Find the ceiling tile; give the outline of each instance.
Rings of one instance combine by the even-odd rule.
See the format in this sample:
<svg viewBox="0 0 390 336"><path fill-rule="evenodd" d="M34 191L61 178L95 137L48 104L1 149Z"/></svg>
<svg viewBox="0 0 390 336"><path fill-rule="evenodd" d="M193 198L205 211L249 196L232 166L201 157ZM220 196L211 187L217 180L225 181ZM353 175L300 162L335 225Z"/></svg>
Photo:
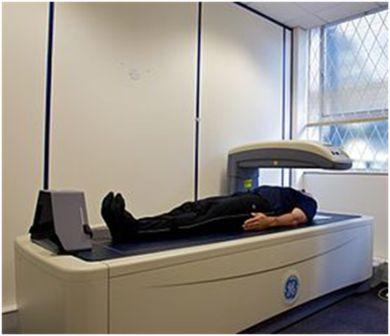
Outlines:
<svg viewBox="0 0 390 336"><path fill-rule="evenodd" d="M334 7L338 5L338 3L332 2L296 2L297 5L302 8L311 13L317 13L330 8Z"/></svg>
<svg viewBox="0 0 390 336"><path fill-rule="evenodd" d="M359 14L372 9L377 8L376 4L372 2L364 2L366 3L358 2L353 2L349 3L339 3L337 7L327 9L315 14L327 22L331 22L346 18L354 15Z"/></svg>
<svg viewBox="0 0 390 336"><path fill-rule="evenodd" d="M303 28L310 28L349 17L373 9L386 6L387 2L246 2L247 5L272 18L288 26L292 27L299 26Z"/></svg>
<svg viewBox="0 0 390 336"><path fill-rule="evenodd" d="M285 22L286 25L290 27L300 27L305 29L309 29L311 28L320 26L327 23L327 22L311 14L307 14L307 15Z"/></svg>
<svg viewBox="0 0 390 336"><path fill-rule="evenodd" d="M267 2L250 2L249 5L250 6L275 19L280 21L291 20L291 19L305 15L307 12L302 8L292 2L287 3L277 2L273 3Z"/></svg>

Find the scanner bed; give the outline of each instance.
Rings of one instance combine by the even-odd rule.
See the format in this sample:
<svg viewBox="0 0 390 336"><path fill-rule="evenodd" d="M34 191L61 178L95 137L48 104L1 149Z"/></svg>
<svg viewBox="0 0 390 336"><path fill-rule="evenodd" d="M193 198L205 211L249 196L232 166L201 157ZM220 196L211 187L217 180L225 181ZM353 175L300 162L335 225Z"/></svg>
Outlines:
<svg viewBox="0 0 390 336"><path fill-rule="evenodd" d="M305 227L323 225L329 224L341 221L361 217L357 215L337 214L333 213L319 212L312 222L295 228L282 227L269 229L263 231L241 232L215 232L204 234L198 234L190 236L183 235L167 237L163 238L159 237L119 244L112 244L108 236L106 239L94 240L93 245L91 250L78 251L71 254L76 257L88 262L101 261L118 258L145 254L165 251L169 250L209 244L245 238L262 235L266 235L291 230L298 230Z"/></svg>

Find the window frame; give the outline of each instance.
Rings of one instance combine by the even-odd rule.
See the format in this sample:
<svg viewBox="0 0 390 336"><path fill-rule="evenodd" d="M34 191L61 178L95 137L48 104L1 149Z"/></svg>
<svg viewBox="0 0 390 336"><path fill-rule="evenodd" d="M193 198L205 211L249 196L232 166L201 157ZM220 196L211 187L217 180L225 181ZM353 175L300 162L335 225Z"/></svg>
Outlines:
<svg viewBox="0 0 390 336"><path fill-rule="evenodd" d="M349 124L355 124L369 122L388 121L388 107L383 109L371 109L361 110L345 113L325 114L324 111L325 97L326 57L325 51L326 46L325 35L326 29L346 22L355 20L373 14L388 10L388 6L384 4L384 6L367 11L320 26L318 31L320 40L318 45L319 49L318 61L319 69L318 89L319 93L318 102L318 117L317 121L310 121L310 112L306 109L307 119L303 126L304 130L308 131L309 128L318 126L319 138L322 139L323 128L322 126ZM386 170L379 171L371 170L352 170L338 173L342 174L387 175L388 175L388 165ZM312 41L309 33L308 38L309 40L308 47L311 51ZM308 70L310 67L310 51L308 56ZM308 72L308 80L311 73L310 70ZM307 88L307 95L309 92L309 85ZM308 109L310 106L307 101L307 105ZM316 170L311 173L318 173Z"/></svg>
<svg viewBox="0 0 390 336"><path fill-rule="evenodd" d="M328 28L369 15L377 13L388 9L387 4L382 7L373 9L325 24L319 27L320 31L320 38L319 61L320 66L319 71L320 71L319 80L320 102L319 104L320 108L319 122L308 122L305 127L345 123L352 123L376 121L388 120L388 108L386 109L386 115L383 115L383 110L374 109L370 110L350 112L344 114L340 113L332 114L324 114L324 101L325 97L324 93L325 69L326 64L325 59L325 30ZM309 41L309 49L310 47L311 41ZM367 115L371 115L368 118Z"/></svg>

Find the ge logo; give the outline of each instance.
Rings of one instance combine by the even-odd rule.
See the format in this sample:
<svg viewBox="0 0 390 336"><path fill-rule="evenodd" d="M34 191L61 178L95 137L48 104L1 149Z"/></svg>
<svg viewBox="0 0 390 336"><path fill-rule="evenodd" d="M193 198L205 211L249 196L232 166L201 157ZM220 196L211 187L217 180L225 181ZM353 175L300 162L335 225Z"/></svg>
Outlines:
<svg viewBox="0 0 390 336"><path fill-rule="evenodd" d="M299 293L300 283L299 277L295 274L293 274L288 276L284 283L283 290L283 291L285 302L290 304L294 302L297 298Z"/></svg>

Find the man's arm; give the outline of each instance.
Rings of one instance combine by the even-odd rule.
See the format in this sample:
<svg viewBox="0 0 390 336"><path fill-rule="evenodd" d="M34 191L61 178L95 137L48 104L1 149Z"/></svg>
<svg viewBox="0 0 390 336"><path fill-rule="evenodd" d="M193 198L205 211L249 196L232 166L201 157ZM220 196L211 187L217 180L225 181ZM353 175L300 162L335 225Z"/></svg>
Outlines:
<svg viewBox="0 0 390 336"><path fill-rule="evenodd" d="M286 226L296 226L307 222L307 217L301 209L296 207L289 213L278 216L268 216L262 213L253 213L252 215L253 217L245 221L243 227L244 231L250 231L261 230L273 227Z"/></svg>

